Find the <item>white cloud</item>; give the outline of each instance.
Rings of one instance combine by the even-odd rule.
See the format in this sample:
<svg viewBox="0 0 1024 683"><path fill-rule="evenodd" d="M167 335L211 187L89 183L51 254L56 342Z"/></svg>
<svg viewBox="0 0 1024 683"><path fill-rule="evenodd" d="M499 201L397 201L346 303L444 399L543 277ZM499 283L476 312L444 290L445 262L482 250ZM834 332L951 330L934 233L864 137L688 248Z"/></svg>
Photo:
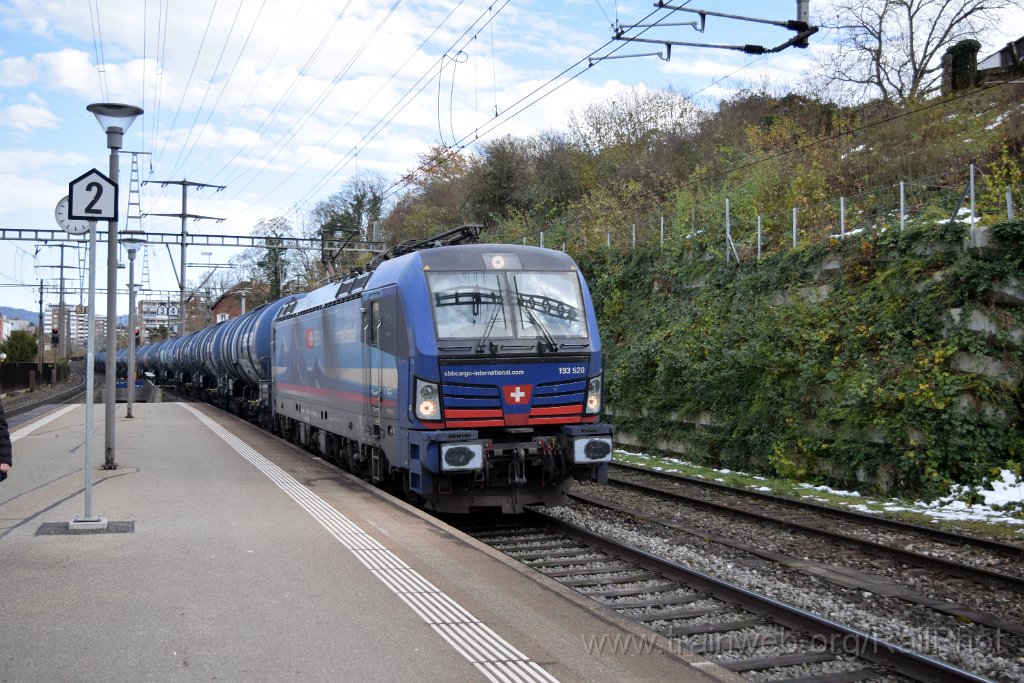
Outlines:
<svg viewBox="0 0 1024 683"><path fill-rule="evenodd" d="M0 60L0 88L5 88L22 87L33 83L38 77L39 68L25 57L18 56Z"/></svg>
<svg viewBox="0 0 1024 683"><path fill-rule="evenodd" d="M99 81L99 75L96 67L89 54L83 51L68 48L55 52L37 55L34 60L44 69L40 77L47 86L64 91L74 93L84 97L91 97L95 95Z"/></svg>
<svg viewBox="0 0 1024 683"><path fill-rule="evenodd" d="M44 128L52 129L57 127L60 122L60 118L52 112L41 98L34 94L30 94L27 98L27 103L13 104L0 111L0 116L7 126L26 134L30 133L37 129Z"/></svg>

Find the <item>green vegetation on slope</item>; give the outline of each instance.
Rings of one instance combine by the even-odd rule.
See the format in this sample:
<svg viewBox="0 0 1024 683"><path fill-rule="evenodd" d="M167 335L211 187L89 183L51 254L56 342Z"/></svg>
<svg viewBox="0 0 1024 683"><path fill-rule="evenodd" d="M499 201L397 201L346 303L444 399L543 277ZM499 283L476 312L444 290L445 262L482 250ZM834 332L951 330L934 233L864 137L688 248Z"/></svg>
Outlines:
<svg viewBox="0 0 1024 683"><path fill-rule="evenodd" d="M1019 459L1024 451L1019 385L1023 370L1019 343L1009 337L1024 326L1020 309L1002 309L991 303L991 290L1020 275L1023 221L1010 221L993 229L1004 247L997 260L983 260L960 249L966 230L958 225L941 231L930 225L814 245L735 266L673 252L592 250L579 258L598 307L607 362L607 391L619 428L652 445L665 440L689 445L688 457L717 466L852 486L864 482L906 494L933 495L946 491L953 482L974 482ZM974 332L958 322L969 319L973 310L1001 323L994 333ZM994 375L962 370L963 360L977 359L999 370Z"/></svg>

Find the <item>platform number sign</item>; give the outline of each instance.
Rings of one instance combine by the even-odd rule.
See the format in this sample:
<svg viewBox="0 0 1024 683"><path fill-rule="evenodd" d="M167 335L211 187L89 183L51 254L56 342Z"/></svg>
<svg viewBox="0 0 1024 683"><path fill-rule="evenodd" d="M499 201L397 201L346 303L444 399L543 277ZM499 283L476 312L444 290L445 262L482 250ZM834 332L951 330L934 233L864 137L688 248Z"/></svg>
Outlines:
<svg viewBox="0 0 1024 683"><path fill-rule="evenodd" d="M70 203L69 218L79 220L118 220L118 185L95 168L69 183L69 191Z"/></svg>

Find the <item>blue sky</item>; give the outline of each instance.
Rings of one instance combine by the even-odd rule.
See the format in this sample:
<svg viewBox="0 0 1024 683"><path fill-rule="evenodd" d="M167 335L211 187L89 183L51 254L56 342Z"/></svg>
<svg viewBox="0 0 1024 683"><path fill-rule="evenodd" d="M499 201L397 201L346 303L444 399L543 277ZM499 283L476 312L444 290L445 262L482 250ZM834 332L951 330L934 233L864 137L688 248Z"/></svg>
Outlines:
<svg viewBox="0 0 1024 683"><path fill-rule="evenodd" d="M138 157L141 180L186 180L227 186L224 191L190 190L188 212L225 219L189 223L190 233L246 235L258 221L284 215L296 221L357 173L372 171L394 181L432 146L564 128L569 114L631 86L670 87L698 96L708 106L744 85L789 84L805 70L810 51L792 50L760 58L730 51L676 47L670 61L649 57L601 61L586 69L588 56L658 51L658 46L610 43L613 22L638 23L654 11L653 3L616 0L409 0L382 2L362 0L0 0L0 229L57 229L52 209L67 192L67 183L92 168L108 171L104 132L85 106L96 101L140 105L145 111L124 136L124 149L151 153ZM37 310L39 280L56 283L59 249L31 242L0 241L0 304ZM656 37L684 41L775 46L792 34L770 26L710 18L702 35L686 27L658 28ZM781 20L795 18L795 1L693 0L689 7ZM146 254L149 289L176 291L178 248L150 246ZM142 212L180 212L180 187L160 188L156 183L142 187ZM188 263L226 263L233 251L190 246ZM121 230L126 223L131 156L121 155ZM141 228L153 232L177 232L180 223L174 218L145 218ZM105 287L105 248L100 245L96 286ZM1017 35L997 35L981 51L987 54ZM81 287L85 271L67 270L68 287ZM202 268L189 268L189 281L201 279ZM65 250L66 263L80 265L72 250ZM690 21L695 17L679 13L667 21ZM97 312L104 313L105 297L97 295ZM670 14L663 10L645 19L650 22ZM46 294L45 303L56 303L56 294ZM811 1L812 13L825 3Z"/></svg>

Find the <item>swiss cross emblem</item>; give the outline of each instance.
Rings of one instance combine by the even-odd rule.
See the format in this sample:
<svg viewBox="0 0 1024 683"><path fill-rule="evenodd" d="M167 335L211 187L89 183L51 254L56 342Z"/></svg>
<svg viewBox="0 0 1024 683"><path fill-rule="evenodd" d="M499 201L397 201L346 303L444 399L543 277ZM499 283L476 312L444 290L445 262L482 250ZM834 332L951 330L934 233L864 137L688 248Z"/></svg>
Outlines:
<svg viewBox="0 0 1024 683"><path fill-rule="evenodd" d="M520 405L529 404L532 390L532 385L527 385L513 385L503 386L504 399L506 404Z"/></svg>
<svg viewBox="0 0 1024 683"><path fill-rule="evenodd" d="M305 344L307 349L311 349L314 348L315 344L314 330L310 328L305 330Z"/></svg>

